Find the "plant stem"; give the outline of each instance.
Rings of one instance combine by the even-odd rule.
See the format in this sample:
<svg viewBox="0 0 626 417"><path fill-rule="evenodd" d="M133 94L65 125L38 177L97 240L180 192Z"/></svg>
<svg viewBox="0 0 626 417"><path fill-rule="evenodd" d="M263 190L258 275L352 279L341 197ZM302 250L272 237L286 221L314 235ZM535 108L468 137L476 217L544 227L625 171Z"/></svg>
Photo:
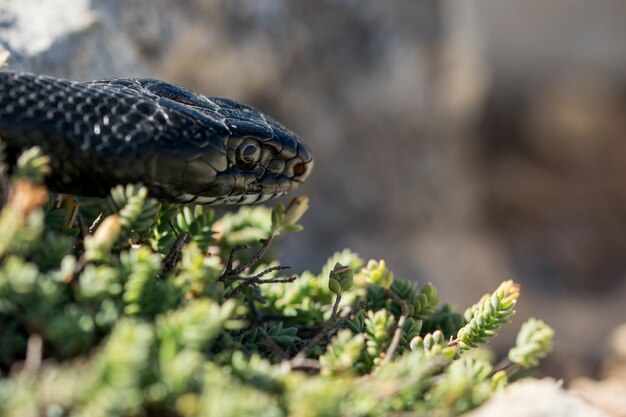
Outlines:
<svg viewBox="0 0 626 417"><path fill-rule="evenodd" d="M306 356L313 347L315 347L320 340L327 335L328 330L332 328L337 320L337 313L338 307L342 296L340 292L337 295L332 309L331 316L324 326L317 335L310 340L299 352L294 359L294 363L300 362L307 357Z"/></svg>
<svg viewBox="0 0 626 417"><path fill-rule="evenodd" d="M399 345L400 339L404 324L410 313L410 308L407 302L402 299L395 294L390 288L385 289L385 291L390 298L401 306L402 312L398 320L394 335L384 358L380 366L384 366L390 362L393 356Z"/></svg>

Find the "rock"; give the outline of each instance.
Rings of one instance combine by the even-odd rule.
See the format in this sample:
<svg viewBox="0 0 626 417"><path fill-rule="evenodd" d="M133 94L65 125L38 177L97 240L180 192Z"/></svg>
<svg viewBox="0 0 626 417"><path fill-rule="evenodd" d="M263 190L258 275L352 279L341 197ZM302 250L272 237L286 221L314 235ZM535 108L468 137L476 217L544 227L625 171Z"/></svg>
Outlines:
<svg viewBox="0 0 626 417"><path fill-rule="evenodd" d="M148 72L140 56L135 50L132 42L121 32L111 28L112 14L95 10L90 0L68 0L56 2L44 2L36 0L4 0L0 15L0 41L12 54L11 67L15 69L79 80L111 77L124 74Z"/></svg>
<svg viewBox="0 0 626 417"><path fill-rule="evenodd" d="M609 378L601 381L596 381L589 378L578 378L572 382L572 391L577 393L588 401L609 414L614 417L622 417L626 416L626 379Z"/></svg>
<svg viewBox="0 0 626 417"><path fill-rule="evenodd" d="M1 46L0 47L0 69L4 68L8 68L10 64L11 55L10 52Z"/></svg>
<svg viewBox="0 0 626 417"><path fill-rule="evenodd" d="M603 379L598 381L585 377L580 377L573 380L571 384L572 390L600 408L604 410L613 416L618 417L622 417L626 416L626 324L621 324L613 333L610 339L610 352L606 357L601 377Z"/></svg>
<svg viewBox="0 0 626 417"><path fill-rule="evenodd" d="M484 405L472 412L465 415L468 417L579 417L610 417L609 415L586 402L579 396L563 389L560 383L550 378L540 380L528 379L517 382L496 395Z"/></svg>

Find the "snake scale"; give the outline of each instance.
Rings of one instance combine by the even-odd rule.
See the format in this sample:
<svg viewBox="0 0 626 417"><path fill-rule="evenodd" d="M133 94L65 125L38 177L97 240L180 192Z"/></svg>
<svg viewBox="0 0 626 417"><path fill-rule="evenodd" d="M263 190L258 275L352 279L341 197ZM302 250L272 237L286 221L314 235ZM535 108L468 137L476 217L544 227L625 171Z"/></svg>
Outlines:
<svg viewBox="0 0 626 417"><path fill-rule="evenodd" d="M271 118L250 107L228 99L199 95L179 86L153 79L132 78L79 82L15 71L0 71L0 136L10 160L29 147L38 146L51 158L51 173L47 180L48 186L55 191L84 196L104 196L116 184L143 183L154 197L166 201L190 204L248 204L265 201L289 192L306 180L313 166L313 156L298 137Z"/></svg>

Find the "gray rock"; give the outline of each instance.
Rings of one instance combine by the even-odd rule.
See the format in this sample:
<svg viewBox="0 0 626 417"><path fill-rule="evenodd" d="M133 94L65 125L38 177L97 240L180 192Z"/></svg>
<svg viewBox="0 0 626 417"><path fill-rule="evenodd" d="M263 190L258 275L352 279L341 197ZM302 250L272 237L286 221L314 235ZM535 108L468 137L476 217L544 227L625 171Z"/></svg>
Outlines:
<svg viewBox="0 0 626 417"><path fill-rule="evenodd" d="M550 378L539 380L527 379L513 384L504 391L497 394L483 406L476 410L467 414L466 417L500 417L504 416L511 417L609 417L609 415L589 404L579 396L563 389L561 384Z"/></svg>
<svg viewBox="0 0 626 417"><path fill-rule="evenodd" d="M0 12L0 44L11 53L11 68L73 79L90 79L107 77L134 72L142 72L146 70L139 57L135 52L131 43L118 32L110 29L109 16L96 11L89 0L66 0L53 2L33 0L4 0Z"/></svg>

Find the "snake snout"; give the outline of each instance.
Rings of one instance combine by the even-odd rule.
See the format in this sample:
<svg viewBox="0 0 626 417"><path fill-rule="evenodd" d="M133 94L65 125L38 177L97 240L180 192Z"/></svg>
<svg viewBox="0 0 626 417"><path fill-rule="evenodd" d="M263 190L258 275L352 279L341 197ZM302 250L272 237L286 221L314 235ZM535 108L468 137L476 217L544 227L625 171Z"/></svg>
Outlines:
<svg viewBox="0 0 626 417"><path fill-rule="evenodd" d="M299 151L297 156L289 160L285 165L285 175L293 181L297 183L304 183L309 176L314 165L311 155L307 149L303 146L299 144Z"/></svg>

